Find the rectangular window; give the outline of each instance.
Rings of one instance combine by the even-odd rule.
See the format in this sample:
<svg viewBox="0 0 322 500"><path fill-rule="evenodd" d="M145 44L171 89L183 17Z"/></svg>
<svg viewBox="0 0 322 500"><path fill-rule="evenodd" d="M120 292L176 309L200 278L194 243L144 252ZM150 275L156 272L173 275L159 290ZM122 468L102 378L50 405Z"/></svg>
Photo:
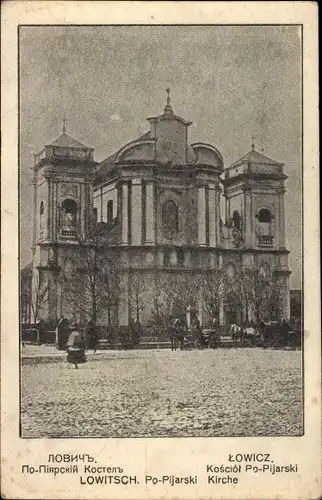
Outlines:
<svg viewBox="0 0 322 500"><path fill-rule="evenodd" d="M107 203L107 223L109 223L113 221L113 200L109 200Z"/></svg>

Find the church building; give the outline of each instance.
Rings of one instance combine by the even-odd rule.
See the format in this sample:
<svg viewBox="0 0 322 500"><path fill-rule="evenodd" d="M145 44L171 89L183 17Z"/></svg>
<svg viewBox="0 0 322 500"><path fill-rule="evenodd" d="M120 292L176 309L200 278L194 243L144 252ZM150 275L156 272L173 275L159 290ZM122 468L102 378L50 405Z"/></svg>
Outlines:
<svg viewBox="0 0 322 500"><path fill-rule="evenodd" d="M94 162L94 150L69 136L64 126L62 134L35 156L34 167L33 264L35 272L48 282L48 298L42 309L43 319L55 322L61 317L83 320L76 306L65 298L59 275L71 265L79 244L73 223L77 222L82 231L95 222L105 224L109 231L104 252L117 262L123 288L109 315L108 322L123 326L136 319L137 312L131 298L137 275L145 281L145 289L157 286L156 278L181 275L192 284L196 277L212 270L225 269L232 278L243 268L269 269L279 284L279 319L290 319L288 251L285 246L284 184L287 177L283 171L283 164L267 157L255 150L254 142L244 156L225 168L223 157L215 145L201 142L189 143L189 129L191 122L175 114L170 101L170 89L167 89L167 100L162 114L147 118L149 130L138 138L131 141L100 163ZM218 306L218 320L222 325L241 321L240 310L224 299ZM154 305L148 292L140 311L140 321L144 324L148 323ZM200 297L196 297L196 302L190 306L197 308L202 325L209 322ZM98 321L107 323L107 317L102 314ZM254 310L248 313L254 320Z"/></svg>

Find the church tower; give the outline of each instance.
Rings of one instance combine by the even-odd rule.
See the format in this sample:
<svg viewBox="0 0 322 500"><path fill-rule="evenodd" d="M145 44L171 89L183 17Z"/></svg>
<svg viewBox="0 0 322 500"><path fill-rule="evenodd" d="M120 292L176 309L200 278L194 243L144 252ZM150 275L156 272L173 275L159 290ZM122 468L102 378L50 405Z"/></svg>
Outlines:
<svg viewBox="0 0 322 500"><path fill-rule="evenodd" d="M284 207L285 181L287 177L284 173L283 168L284 164L276 161L256 151L254 142L252 142L251 150L225 170L225 175L223 180L225 201L225 224L227 232L226 247L238 249L242 255L242 262L245 267L252 267L262 270L269 269L280 285L281 293L279 298L280 306L280 317L289 319L290 312L289 297L289 277L291 273L288 266L288 256L289 252L286 248L285 237L285 220Z"/></svg>
<svg viewBox="0 0 322 500"><path fill-rule="evenodd" d="M93 183L96 164L93 160L93 149L88 147L66 134L65 119L62 134L54 142L45 146L43 150L34 155L33 180L34 191L33 220L33 266L34 294L40 282L46 281L48 297L42 306L41 316L45 317L54 322L63 315L67 317L76 317L70 306L64 303L59 289L58 276L60 271L70 262L77 251L77 230L84 232L90 223L93 212Z"/></svg>

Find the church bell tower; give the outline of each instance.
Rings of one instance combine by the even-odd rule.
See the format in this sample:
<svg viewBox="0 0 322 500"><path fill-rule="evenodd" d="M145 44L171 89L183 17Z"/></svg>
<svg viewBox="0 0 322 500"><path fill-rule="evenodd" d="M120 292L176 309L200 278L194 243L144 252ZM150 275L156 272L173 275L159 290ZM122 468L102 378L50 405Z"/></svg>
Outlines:
<svg viewBox="0 0 322 500"><path fill-rule="evenodd" d="M77 231L85 232L93 213L93 183L96 164L93 159L93 150L66 134L65 119L64 121L62 133L57 140L46 146L39 153L34 155L33 180L34 194L33 217L33 280L41 282L46 279L48 291L48 299L43 305L42 316L54 322L60 317L70 315L72 311L66 311L59 289L58 277L65 264L77 251L78 238Z"/></svg>
<svg viewBox="0 0 322 500"><path fill-rule="evenodd" d="M286 248L285 235L285 223L284 200L286 176L283 169L284 164L276 161L255 150L254 138L249 152L226 169L223 181L226 206L226 219L225 224L228 235L226 242L226 248L237 250L242 256L242 265L251 268L270 269L280 289L279 306L281 319L289 319L290 314L289 291L289 277L291 273L289 269L288 258L289 252Z"/></svg>

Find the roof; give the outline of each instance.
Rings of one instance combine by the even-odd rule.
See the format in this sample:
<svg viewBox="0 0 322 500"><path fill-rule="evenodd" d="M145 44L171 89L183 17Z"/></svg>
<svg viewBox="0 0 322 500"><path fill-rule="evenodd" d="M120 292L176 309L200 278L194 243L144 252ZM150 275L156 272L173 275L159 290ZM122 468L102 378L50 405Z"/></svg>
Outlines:
<svg viewBox="0 0 322 500"><path fill-rule="evenodd" d="M252 150L244 155L243 157L236 161L230 167L234 167L242 163L255 163L259 164L274 165L281 166L284 164L279 162L278 162L262 154L261 154L254 150Z"/></svg>
<svg viewBox="0 0 322 500"><path fill-rule="evenodd" d="M50 144L51 146L70 147L83 148L90 149L82 143L71 137L64 132L52 143Z"/></svg>
<svg viewBox="0 0 322 500"><path fill-rule="evenodd" d="M115 162L120 151L124 149L126 146L133 145L151 137L151 131L148 131L138 138L132 141L131 141L124 145L117 151L105 159L100 162L99 167L97 174L100 175L106 167L110 166L111 165Z"/></svg>

